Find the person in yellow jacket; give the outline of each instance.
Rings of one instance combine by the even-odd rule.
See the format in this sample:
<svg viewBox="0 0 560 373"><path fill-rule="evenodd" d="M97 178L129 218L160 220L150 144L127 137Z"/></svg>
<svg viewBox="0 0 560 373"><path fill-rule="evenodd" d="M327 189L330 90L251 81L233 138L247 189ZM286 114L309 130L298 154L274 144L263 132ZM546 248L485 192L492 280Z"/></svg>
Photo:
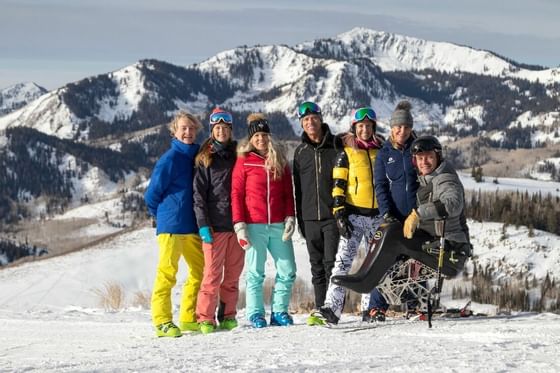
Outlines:
<svg viewBox="0 0 560 373"><path fill-rule="evenodd" d="M366 244L372 240L373 236L383 219L379 214L375 193L374 182L374 167L376 155L382 144L383 139L376 135L376 115L374 110L368 106L353 111L351 118L351 131L343 137L344 148L337 156L333 172L334 186L333 190L334 204L333 211L341 236L332 275L348 274L361 242L365 238ZM332 324L337 324L339 320L343 309L346 289L330 283L327 291L325 305L312 315L317 317L317 325ZM367 310L370 297L366 293L362 298L362 309Z"/></svg>
<svg viewBox="0 0 560 373"><path fill-rule="evenodd" d="M183 331L192 331L199 330L195 312L198 294L203 276L204 258L193 206L193 191L194 161L200 145L194 143L196 136L202 125L198 119L190 113L179 112L170 124L170 131L172 136L171 147L157 162L152 173L149 185L144 196L149 213L155 218L157 239L159 246L159 259L151 301L152 320L158 337L180 337ZM189 267L188 278L183 287L179 315L179 326L173 324L171 290L175 285L179 261L182 256Z"/></svg>

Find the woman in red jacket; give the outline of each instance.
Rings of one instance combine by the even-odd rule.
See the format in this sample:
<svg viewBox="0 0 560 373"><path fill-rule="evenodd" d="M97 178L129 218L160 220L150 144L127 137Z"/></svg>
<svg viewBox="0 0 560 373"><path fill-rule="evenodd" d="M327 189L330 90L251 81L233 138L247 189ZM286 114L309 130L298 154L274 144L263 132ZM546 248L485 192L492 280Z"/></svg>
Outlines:
<svg viewBox="0 0 560 373"><path fill-rule="evenodd" d="M286 326L293 324L293 319L287 312L293 284L296 277L296 267L293 247L291 239L295 227L293 194L291 174L287 161L270 138L270 129L266 117L260 113L255 113L248 116L248 141L238 149L238 157L233 171L232 184L232 208L234 228L241 247L246 250L245 260L246 276L246 314L254 327L261 328L267 326L263 298L263 284L265 276L265 266L268 250L273 258L277 273L272 295L270 324Z"/></svg>

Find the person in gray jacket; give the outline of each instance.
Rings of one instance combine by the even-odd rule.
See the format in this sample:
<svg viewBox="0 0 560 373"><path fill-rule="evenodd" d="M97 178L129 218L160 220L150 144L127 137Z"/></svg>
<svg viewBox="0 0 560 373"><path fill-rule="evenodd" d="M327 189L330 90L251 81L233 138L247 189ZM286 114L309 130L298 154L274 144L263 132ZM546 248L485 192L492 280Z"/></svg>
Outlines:
<svg viewBox="0 0 560 373"><path fill-rule="evenodd" d="M453 166L442 158L442 147L437 138L430 136L421 136L414 141L411 148L414 163L419 175L419 188L417 192L417 208L412 210L406 219L403 226L398 222L390 223L376 233L372 248L366 257L360 269L353 275L333 276L331 282L360 293L368 293L379 284L388 269L399 259L413 258L434 269L438 267L438 257L431 250L439 241L439 236L436 232L436 226L440 220L444 222L443 236L445 241L445 250L443 266L441 270L444 275L454 277L462 270L465 260L472 255L472 247L469 240L469 233L464 211L464 188ZM398 231L402 229L402 234Z"/></svg>

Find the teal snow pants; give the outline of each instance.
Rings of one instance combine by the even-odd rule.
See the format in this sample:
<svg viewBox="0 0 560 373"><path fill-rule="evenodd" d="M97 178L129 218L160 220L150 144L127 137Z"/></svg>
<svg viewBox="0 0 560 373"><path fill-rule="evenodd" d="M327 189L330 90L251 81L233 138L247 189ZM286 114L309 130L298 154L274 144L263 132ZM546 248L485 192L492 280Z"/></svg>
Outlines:
<svg viewBox="0 0 560 373"><path fill-rule="evenodd" d="M265 316L263 297L263 285L265 277L265 266L268 250L273 258L276 271L274 287L272 291L271 307L273 312L287 312L293 286L296 276L296 265L292 240L282 241L282 236L284 229L284 223L275 223L273 224L248 224L248 236L251 247L245 252L246 286L246 314L248 319L254 314L258 313Z"/></svg>

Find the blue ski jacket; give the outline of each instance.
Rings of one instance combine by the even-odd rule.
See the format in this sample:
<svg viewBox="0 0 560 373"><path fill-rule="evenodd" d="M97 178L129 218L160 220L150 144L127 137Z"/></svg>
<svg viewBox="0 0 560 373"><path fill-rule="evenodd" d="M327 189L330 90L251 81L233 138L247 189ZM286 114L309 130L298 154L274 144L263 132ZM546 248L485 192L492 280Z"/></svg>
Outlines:
<svg viewBox="0 0 560 373"><path fill-rule="evenodd" d="M194 160L199 148L199 144L186 144L174 138L171 143L171 148L159 159L154 168L149 185L145 193L144 197L149 213L157 219L156 234L164 233L179 234L199 233L193 207L193 192Z"/></svg>
<svg viewBox="0 0 560 373"><path fill-rule="evenodd" d="M403 150L395 148L390 140L385 142L384 146L378 152L375 163L375 190L379 211L382 216L388 213L402 222L416 205L416 194L418 187L418 178L417 173L413 165L410 148L415 136L411 136L408 140Z"/></svg>

